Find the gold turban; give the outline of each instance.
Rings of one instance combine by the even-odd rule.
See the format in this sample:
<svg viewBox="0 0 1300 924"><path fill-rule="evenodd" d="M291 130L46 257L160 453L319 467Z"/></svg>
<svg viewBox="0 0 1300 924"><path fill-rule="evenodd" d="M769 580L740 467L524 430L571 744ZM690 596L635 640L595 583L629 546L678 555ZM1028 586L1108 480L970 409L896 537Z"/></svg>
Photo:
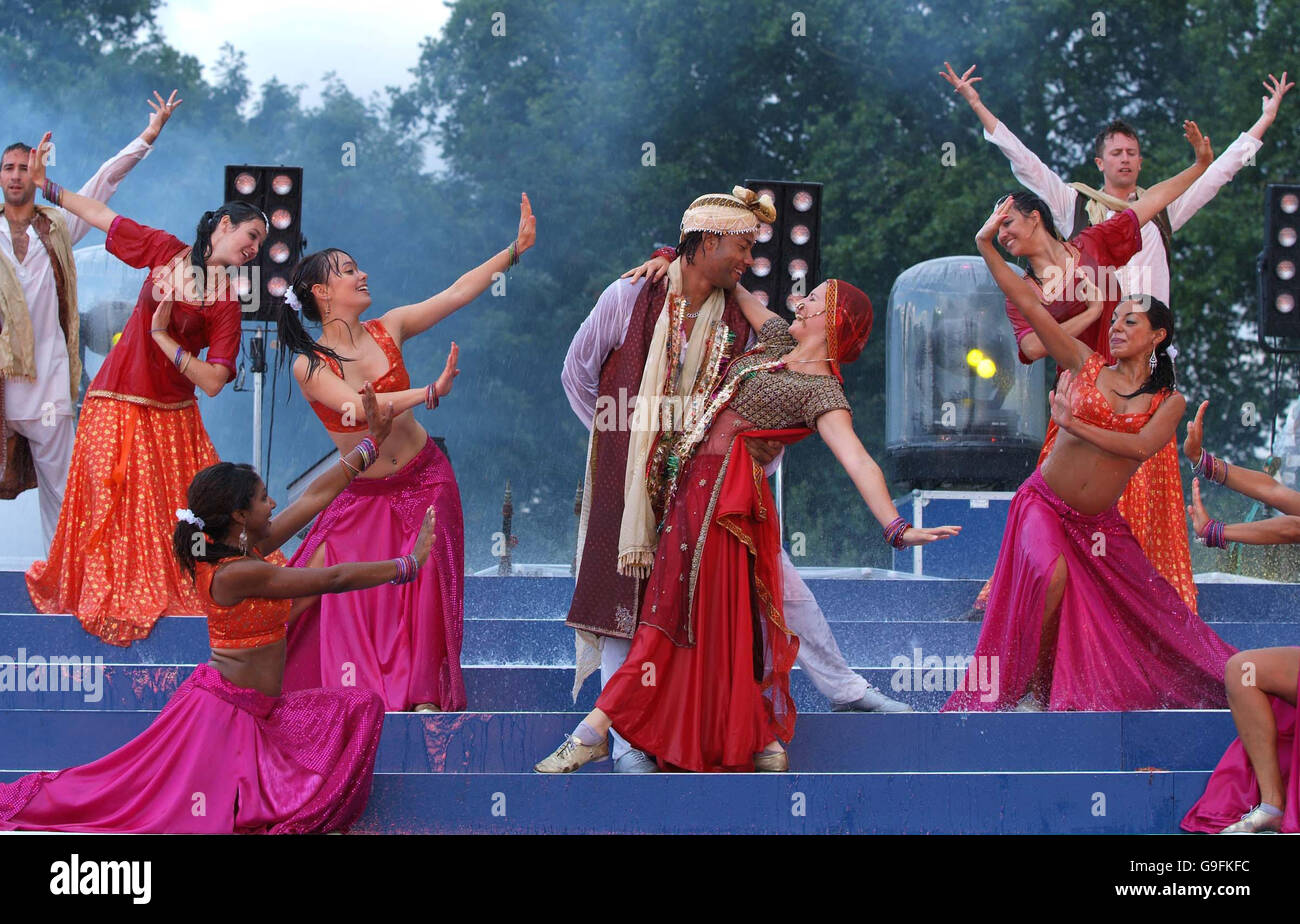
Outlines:
<svg viewBox="0 0 1300 924"><path fill-rule="evenodd" d="M770 223L776 219L776 210L770 195L761 196L743 187L735 186L731 194L710 194L698 197L684 213L681 225L681 240L689 233L696 231L718 234L743 234L757 231L760 222Z"/></svg>

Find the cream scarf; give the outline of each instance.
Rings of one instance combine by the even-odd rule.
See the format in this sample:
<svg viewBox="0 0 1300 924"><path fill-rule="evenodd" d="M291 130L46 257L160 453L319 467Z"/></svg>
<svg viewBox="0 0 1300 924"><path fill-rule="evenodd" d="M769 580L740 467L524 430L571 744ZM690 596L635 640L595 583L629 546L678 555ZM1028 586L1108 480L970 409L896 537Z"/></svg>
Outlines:
<svg viewBox="0 0 1300 924"><path fill-rule="evenodd" d="M29 309L20 283L10 262L0 258L0 316L3 320L3 327L0 331L0 375L34 382L37 372L34 357L35 344ZM37 205L37 210L51 220L49 239L54 251L49 258L58 261L64 272L66 296L69 300L73 321L69 326L68 339L71 399L75 401L79 391L81 371L78 346L79 332L76 299L77 286L76 267L70 239L61 216L56 209Z"/></svg>
<svg viewBox="0 0 1300 924"><path fill-rule="evenodd" d="M1120 212L1132 207L1133 202L1123 200L1079 182L1073 182L1068 185L1087 198L1085 209L1091 224L1099 224L1107 219L1107 211ZM1136 191L1139 198L1147 191L1141 187L1136 187Z"/></svg>
<svg viewBox="0 0 1300 924"><path fill-rule="evenodd" d="M661 414L667 396L689 399L701 372L713 331L721 324L725 301L724 291L715 287L699 310L684 360L673 354L680 343L678 332L672 329L674 320L682 322L685 309L673 306L673 301L682 291L682 266L679 258L668 267L668 286L663 307L658 316L639 389L636 412L628 421L631 428L625 475L624 508L619 541L618 573L643 579L650 576L657 545L656 523L647 481L647 466L662 419ZM682 401L687 427L693 414L688 401Z"/></svg>

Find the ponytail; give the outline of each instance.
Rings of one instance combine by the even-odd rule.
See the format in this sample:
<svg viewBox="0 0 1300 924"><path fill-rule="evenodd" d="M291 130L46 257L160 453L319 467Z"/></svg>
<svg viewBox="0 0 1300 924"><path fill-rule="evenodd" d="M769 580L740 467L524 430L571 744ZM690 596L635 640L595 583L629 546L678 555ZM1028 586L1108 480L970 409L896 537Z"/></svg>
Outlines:
<svg viewBox="0 0 1300 924"><path fill-rule="evenodd" d="M181 566L193 577L198 561L213 563L244 555L240 550L218 540L226 534L234 523L232 512L249 509L261 480L250 465L221 462L204 469L195 475L187 491L188 509L203 525L178 520L173 533L173 550Z"/></svg>
<svg viewBox="0 0 1300 924"><path fill-rule="evenodd" d="M342 258L350 256L340 249L330 248L303 257L295 266L290 277L290 293L297 302L296 308L287 300L281 308L278 322L279 356L282 365L290 356L305 355L308 361L308 379L314 374L326 357L341 364L350 360L341 356L333 350L318 343L304 327L303 318L316 324L323 323L323 317L312 290L315 285L327 283L331 275L338 274Z"/></svg>
<svg viewBox="0 0 1300 924"><path fill-rule="evenodd" d="M242 201L232 201L224 204L215 211L205 211L198 222L195 241L191 249L190 262L196 272L200 292L206 291L206 263L212 252L211 236L223 217L229 217L231 224L236 226L252 220L261 220L269 231L269 223L264 213L257 207Z"/></svg>

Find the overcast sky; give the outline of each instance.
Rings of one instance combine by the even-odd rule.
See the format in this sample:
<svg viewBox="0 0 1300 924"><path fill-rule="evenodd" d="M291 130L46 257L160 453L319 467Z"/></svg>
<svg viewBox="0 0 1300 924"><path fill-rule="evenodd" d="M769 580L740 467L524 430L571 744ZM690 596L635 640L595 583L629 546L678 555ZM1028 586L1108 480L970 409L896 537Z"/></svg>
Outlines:
<svg viewBox="0 0 1300 924"><path fill-rule="evenodd" d="M353 92L364 99L388 85L406 85L410 79L409 69L417 64L422 39L440 31L450 12L439 0L371 0L366 4L351 0L166 0L157 17L168 44L195 57L203 64L205 78L212 80L220 47L227 41L246 54L247 73L255 90L273 75L289 85L306 84L303 101L310 106L318 102L323 75L333 69Z"/></svg>

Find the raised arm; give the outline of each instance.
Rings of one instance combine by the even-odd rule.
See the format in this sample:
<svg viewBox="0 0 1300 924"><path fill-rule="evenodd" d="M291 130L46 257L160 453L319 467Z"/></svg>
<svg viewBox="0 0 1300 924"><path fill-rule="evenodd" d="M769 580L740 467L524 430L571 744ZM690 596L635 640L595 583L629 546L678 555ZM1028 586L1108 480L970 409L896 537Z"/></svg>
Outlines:
<svg viewBox="0 0 1300 924"><path fill-rule="evenodd" d="M1300 543L1300 515L1284 515L1247 523L1219 524L1215 530L1223 540L1222 548L1229 542L1257 545L1268 545ZM1204 541L1211 538L1211 530L1207 529L1211 519L1201 499L1199 479L1192 479L1192 502L1187 509L1195 534Z"/></svg>
<svg viewBox="0 0 1300 924"><path fill-rule="evenodd" d="M1265 472L1241 467L1222 460L1214 460L1226 467L1226 480L1222 483L1230 489L1267 505L1285 514L1300 516L1300 492L1288 488ZM1209 401L1202 401L1193 420L1189 422L1183 448L1184 456L1199 470L1202 464L1204 416ZM1206 478L1212 473L1206 472Z"/></svg>
<svg viewBox="0 0 1300 924"><path fill-rule="evenodd" d="M1072 373L1067 371L1063 373L1050 397L1052 416L1059 428L1091 443L1109 453L1141 462L1147 460L1166 445L1175 436L1177 425L1185 412L1186 402L1181 394L1175 393L1167 398L1138 433L1122 433L1095 426L1075 418L1072 413L1072 401L1076 381Z"/></svg>
<svg viewBox="0 0 1300 924"><path fill-rule="evenodd" d="M350 415L355 423L368 423L369 419L362 393L355 390L330 369L318 366L315 372L309 375L309 362L306 356L295 357L292 369L296 381L307 399L330 408L343 415ZM428 406L428 387L420 387L385 393L385 402L396 416L422 405ZM459 376L458 361L458 345L453 341L443 371L432 387L439 398L447 396L452 389L455 376Z"/></svg>
<svg viewBox="0 0 1300 924"><path fill-rule="evenodd" d="M87 196L72 192L47 181L45 166L51 147L52 132L46 132L38 146L29 153L29 175L37 188L43 191L47 200L84 221L91 226L107 233L117 214L105 204Z"/></svg>
<svg viewBox="0 0 1300 924"><path fill-rule="evenodd" d="M1183 123L1185 135L1195 154L1195 162L1182 172L1159 183L1149 189L1135 202L1130 205L1136 216L1140 225L1144 225L1186 191L1208 168L1214 160L1209 137L1203 136L1195 122L1188 120Z"/></svg>
<svg viewBox="0 0 1300 924"><path fill-rule="evenodd" d="M232 606L248 598L285 599L308 597L325 593L336 593L378 586L391 581L402 572L394 559L343 563L321 568L303 568L278 566L257 559L245 558L226 565L214 575L211 592L217 605ZM430 506L411 551L420 567L427 562L436 527L434 506Z"/></svg>
<svg viewBox="0 0 1300 924"><path fill-rule="evenodd" d="M1013 134L983 103L973 84L984 78L971 76L976 66L969 67L960 77L946 61L946 72L939 73L971 107L983 126L985 139L995 145L1009 161L1014 177L1025 187L1043 199L1050 208L1056 228L1064 235L1070 235L1078 193Z"/></svg>
<svg viewBox="0 0 1300 924"><path fill-rule="evenodd" d="M746 320L755 333L761 330L764 324L770 320L779 317L776 313L763 306L756 296L749 292L742 286L737 284L734 291L739 305Z"/></svg>
<svg viewBox="0 0 1300 924"><path fill-rule="evenodd" d="M505 249L463 275L447 289L422 302L392 309L381 316L387 328L394 333L399 343L428 329L475 299L490 286L497 274L506 272L524 252L534 245L536 237L536 224L526 192L521 198L519 226L516 239Z"/></svg>
<svg viewBox="0 0 1300 924"><path fill-rule="evenodd" d="M259 552L265 556L279 548L328 505L362 470L366 461L359 445L340 458L340 462L315 479L297 499L271 520L267 537L257 544ZM394 410L390 401L381 406L371 383L367 382L363 386L361 397L365 418L369 423L369 432L376 448L381 447L390 433Z"/></svg>
<svg viewBox="0 0 1300 924"><path fill-rule="evenodd" d="M1032 287L1009 266L996 247L994 237L1008 217L1015 200L1006 196L978 232L976 238L977 247L1000 288L1033 329L1043 347L1063 369L1079 370L1092 350L1067 333L1042 305Z"/></svg>
<svg viewBox="0 0 1300 924"><path fill-rule="evenodd" d="M841 408L821 413L816 422L818 432L848 475L882 529L892 523L899 515L890 495L883 473L862 444L853 428L850 412ZM928 528L910 527L901 538L905 545L918 545L957 535L961 529L958 525Z"/></svg>

